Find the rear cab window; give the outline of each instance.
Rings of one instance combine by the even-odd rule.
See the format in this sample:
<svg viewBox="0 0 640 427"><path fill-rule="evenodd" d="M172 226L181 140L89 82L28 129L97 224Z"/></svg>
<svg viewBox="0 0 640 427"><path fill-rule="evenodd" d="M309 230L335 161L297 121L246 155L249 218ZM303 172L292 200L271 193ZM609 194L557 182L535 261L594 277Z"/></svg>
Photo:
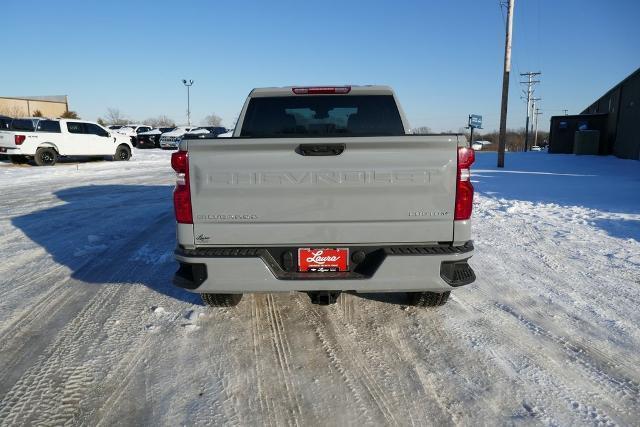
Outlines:
<svg viewBox="0 0 640 427"><path fill-rule="evenodd" d="M37 119L13 119L10 125L10 130L30 132L34 132L36 127Z"/></svg>
<svg viewBox="0 0 640 427"><path fill-rule="evenodd" d="M405 134L403 123L394 97L390 95L308 95L303 96L291 96L257 97L250 99L239 136L259 138L280 137L295 137L396 136Z"/></svg>
<svg viewBox="0 0 640 427"><path fill-rule="evenodd" d="M40 120L37 125L37 131L39 132L43 132L60 133L61 131L60 124L58 121L52 120Z"/></svg>

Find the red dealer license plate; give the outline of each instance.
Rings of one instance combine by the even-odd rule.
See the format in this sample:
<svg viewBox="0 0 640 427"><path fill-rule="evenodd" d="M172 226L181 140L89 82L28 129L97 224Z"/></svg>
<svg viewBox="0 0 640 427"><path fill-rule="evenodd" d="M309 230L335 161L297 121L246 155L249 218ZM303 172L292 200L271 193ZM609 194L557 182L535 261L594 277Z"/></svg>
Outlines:
<svg viewBox="0 0 640 427"><path fill-rule="evenodd" d="M348 271L349 259L349 248L343 248L331 249L327 248L298 248L298 266L300 272L325 272Z"/></svg>

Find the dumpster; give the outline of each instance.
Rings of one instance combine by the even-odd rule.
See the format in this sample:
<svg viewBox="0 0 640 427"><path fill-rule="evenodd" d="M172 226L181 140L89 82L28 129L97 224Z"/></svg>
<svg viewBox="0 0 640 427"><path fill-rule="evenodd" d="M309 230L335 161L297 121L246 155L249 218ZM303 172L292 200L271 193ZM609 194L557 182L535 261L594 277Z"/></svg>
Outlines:
<svg viewBox="0 0 640 427"><path fill-rule="evenodd" d="M599 155L600 131L596 130L579 130L575 132L573 151L574 154L581 155Z"/></svg>

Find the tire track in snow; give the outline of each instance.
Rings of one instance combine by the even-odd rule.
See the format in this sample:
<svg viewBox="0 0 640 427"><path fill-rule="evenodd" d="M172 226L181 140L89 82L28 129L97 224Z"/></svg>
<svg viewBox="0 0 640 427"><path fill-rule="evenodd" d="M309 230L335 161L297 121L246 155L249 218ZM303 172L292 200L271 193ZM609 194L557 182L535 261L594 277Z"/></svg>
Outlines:
<svg viewBox="0 0 640 427"><path fill-rule="evenodd" d="M130 342L126 350L120 349L118 360L110 360L105 364L112 367L107 380L101 386L100 400L94 411L98 421L97 425L109 424L112 422L110 417L113 411L119 408L119 404L122 400L130 398L131 384L142 371L140 367L145 357L149 356L148 352L153 343L157 343L162 339L159 333L147 332L137 336L135 342ZM123 298L118 301L118 306L129 308L121 311L114 317L126 322L133 321L139 311L132 307L139 307L134 303L140 298ZM122 331L119 337L111 337L112 340L122 342L127 329ZM111 354L110 359L117 357L117 355ZM130 291L128 295L135 293Z"/></svg>
<svg viewBox="0 0 640 427"><path fill-rule="evenodd" d="M72 375L60 377L61 367L73 367L80 356L93 353L102 337L99 320L112 315L114 306L118 312L124 305L132 312L122 318L135 319L140 310L134 304L127 304L122 295L131 291L131 285L112 284L104 286L86 285L80 283L76 286L69 286L75 299L65 296L58 306L67 311L78 305L85 305L65 326L57 335L54 342L46 348L33 366L26 371L5 397L0 405L0 418L18 422L32 421L43 422L53 419L68 421L78 415L78 405L72 398L62 403L61 398L64 394L62 386L74 390L74 397L78 393ZM146 240L144 234L148 228L158 228L159 223L165 221L162 217L156 222L152 223L124 245L118 253L125 255L134 253L137 248L137 241ZM140 267L134 262L132 266L127 262L111 272L111 277L127 276L134 273ZM99 261L96 265L88 265L88 270L103 267ZM49 315L42 309L36 313L36 317ZM94 295L88 302L85 297L88 293ZM154 239L159 242L163 239L159 236ZM155 273L150 270L147 275L151 276ZM33 417L37 411L38 417Z"/></svg>
<svg viewBox="0 0 640 427"><path fill-rule="evenodd" d="M2 359L5 363L0 368L0 378L13 378L19 372L15 370L18 364L26 357L34 358L34 355L39 353L50 343L54 336L50 334L46 337L31 335L29 331L47 329L51 330L51 325L65 325L81 308L86 299L97 294L100 286L96 284L88 284L72 279L65 279L54 284L48 291L41 295L35 305L5 329L0 337L0 348L2 352ZM117 253L126 258L130 258L136 249L149 241L146 233L153 229L159 230L161 225L170 225L167 221L171 214L165 213L133 235L131 239L109 250L113 253ZM89 257L74 273L82 277L91 277L93 270L100 272L100 267L109 268L101 254L96 254L97 259ZM116 273L121 276L126 276L132 272L131 267L124 264ZM160 243L162 233L155 233L156 239ZM30 337L24 341L17 338L25 335Z"/></svg>
<svg viewBox="0 0 640 427"><path fill-rule="evenodd" d="M544 329L531 322L528 327L521 323L531 335L521 333L521 329L505 327L521 317L512 307L495 300L495 294L485 292L480 286L477 292L486 297L489 303L478 308L476 300L466 302L480 311L485 318L494 320L496 327L483 329L492 331L497 342L508 343L515 351L500 355L505 363L515 367L518 373L526 378L526 383L521 384L523 389L531 389L531 384L535 385L538 405L533 405L536 409L530 414L550 420L554 420L552 413L544 409L545 405L554 407L557 416L562 414L555 405L555 401L564 401L563 410L575 414L571 419L580 419L587 424L595 418L606 423L612 419L602 407L602 402L609 402L608 406L620 414L619 400L610 397L619 396L620 388L603 387L596 381L596 387L601 389L601 393L594 393L593 388L594 375L601 376L604 372L585 371L579 364L574 363L566 364L564 359L558 359L551 350L565 353L569 360L576 359L576 353L568 349L566 345L569 341L561 337L557 340L550 339L555 347L545 346L546 352L531 351L534 347L540 345L540 338ZM582 375L575 377L567 374L567 367L584 372L586 376ZM525 304L518 304L518 310L532 310ZM491 279L494 272L486 272L483 276L487 279ZM593 390L587 394L583 390ZM555 396L551 400L548 396ZM614 379L614 384L619 382ZM589 382L587 387L584 382ZM633 397L634 402L638 399Z"/></svg>
<svg viewBox="0 0 640 427"><path fill-rule="evenodd" d="M501 303L497 303L496 307L501 310L512 316L534 335L543 337L551 341L559 348L563 350L571 361L584 370L590 380L596 382L599 387L603 389L604 393L601 397L605 399L615 396L617 398L624 397L630 400L632 405L640 405L640 386L631 379L618 379L606 372L601 368L597 366L595 361L585 352L586 348L580 347L576 345L566 338L557 335L545 329L517 312L513 308Z"/></svg>
<svg viewBox="0 0 640 427"><path fill-rule="evenodd" d="M622 366L627 371L633 371L634 366L621 355L607 354L600 350L596 346L579 344L568 335L555 333L530 320L519 313L512 306L495 301L494 307L509 314L520 321L527 329L537 336L544 336L566 352L569 359L576 359L590 377L598 377L614 386L615 395L621 391L615 388L629 383L628 395L634 399L635 404L638 400L640 386L632 381L625 379L620 380L604 371L604 367L611 368L615 366ZM526 300L518 304L518 311L528 313L528 318L544 316L537 309ZM590 352L600 356L596 359L590 357ZM486 276L492 277L494 272L485 272ZM479 292L485 292L481 288ZM600 364L600 368L595 366Z"/></svg>
<svg viewBox="0 0 640 427"><path fill-rule="evenodd" d="M264 376L261 366L262 357L261 356L261 344L262 338L260 332L260 318L261 316L259 303L257 302L258 294L251 294L251 321L252 343L252 347L254 359L253 363L255 374L257 390L257 397L261 412L263 423L269 421L270 426L272 419L268 401L266 398L263 381Z"/></svg>
<svg viewBox="0 0 640 427"><path fill-rule="evenodd" d="M377 413L385 418L386 423L393 424L398 424L394 414L388 401L388 397L385 392L380 386L364 363L359 361L359 356L363 354L343 339L342 331L335 328L336 323L331 321L330 315L310 304L303 302L301 296L297 294L296 301L303 311L307 320L314 328L324 350L331 363L340 373L345 384L354 396L361 412L370 422L376 422L375 418L372 418L366 403L372 402ZM326 323L331 323L333 327L330 333ZM370 398L365 400L364 396Z"/></svg>
<svg viewBox="0 0 640 427"><path fill-rule="evenodd" d="M6 395L0 404L0 419L4 420L11 424L33 423L38 424L46 423L54 418L63 423L72 420L77 411L77 407L73 401L62 402L61 389L68 387L84 391L91 382L93 378L87 378L84 386L76 379L70 375L64 375L64 370L74 366L79 352L89 345L89 342L98 330L99 326L95 321L98 312L106 307L118 292L118 286L110 286L102 289L58 335L55 341L36 362L20 379Z"/></svg>
<svg viewBox="0 0 640 427"><path fill-rule="evenodd" d="M302 409L299 397L301 393L298 386L295 382L290 363L291 351L282 322L281 315L271 294L252 294L252 314L254 321L253 344L258 392L258 399L263 415L262 423L275 421L277 425L284 423L291 425L300 425L300 420L302 416ZM278 380L277 384L267 384L262 380L268 377L267 372L274 367ZM277 388L281 388L280 396L286 397L282 400L274 400L275 393ZM265 342L268 342L271 352L267 353L263 351Z"/></svg>
<svg viewBox="0 0 640 427"><path fill-rule="evenodd" d="M380 304L369 302L352 295L343 294L341 303L345 304L346 308L334 306L327 310L327 317L335 330L346 332L337 336L343 348L350 354L363 354L363 358L357 357L353 358L369 385L370 392L380 406L387 414L388 422L392 424L404 424L407 417L412 425L415 424L413 412L416 398L423 398L424 396L409 396L405 394L406 383L399 385L399 381L405 379L405 367L401 362L412 358L405 359L406 344L401 340L397 341L398 346L390 346L389 342L392 337L380 335L385 332L389 317L393 315L387 313L395 308L385 307L379 312L384 321L380 323L378 318L369 318L367 328L363 330L361 322L355 321L355 309L367 310L364 306L371 304ZM403 313L394 320L400 321ZM403 398L398 398L395 394L401 394ZM416 418L420 419L421 415L416 414ZM374 367L373 371L370 366Z"/></svg>
<svg viewBox="0 0 640 427"><path fill-rule="evenodd" d="M286 332L282 322L282 315L278 307L272 294L267 294L266 299L270 324L275 352L278 356L277 360L288 395L290 402L295 405L292 412L293 419L292 422L299 426L299 421L302 415L302 411L299 396L300 393L298 387L295 383L293 374L291 370L290 360L292 356L290 347Z"/></svg>
<svg viewBox="0 0 640 427"><path fill-rule="evenodd" d="M358 411L361 417L366 418L361 422L370 424L374 423L374 419L370 413L358 384L358 380L351 372L347 363L344 362L340 354L342 350L333 341L330 337L319 315L315 312L308 311L307 306L296 297L296 300L303 312L305 320L312 326L323 350L329 360L330 365L334 367L339 373L345 385L349 390L354 398L358 407Z"/></svg>

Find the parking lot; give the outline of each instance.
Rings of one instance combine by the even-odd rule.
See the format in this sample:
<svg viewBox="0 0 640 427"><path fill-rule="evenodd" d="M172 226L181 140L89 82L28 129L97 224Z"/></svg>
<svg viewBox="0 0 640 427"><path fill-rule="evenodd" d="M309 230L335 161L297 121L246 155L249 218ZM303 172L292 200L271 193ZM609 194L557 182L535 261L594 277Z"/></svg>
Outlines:
<svg viewBox="0 0 640 427"><path fill-rule="evenodd" d="M49 423L114 424L361 424L379 422L390 424L635 424L640 416L640 341L638 305L640 301L640 200L624 195L637 185L638 162L534 153L508 155L509 169L496 171L494 153L479 154L473 178L477 191L473 231L477 252L471 262L479 280L454 292L448 305L433 310L406 306L402 295L342 295L336 306L312 306L305 294L251 294L233 309L204 308L197 296L173 287L175 230L171 201L174 176L168 164L170 151L136 149L130 162L63 162L48 169L0 162L3 203L0 212L2 259L0 276L0 420L8 425ZM616 193L604 191L614 181Z"/></svg>

